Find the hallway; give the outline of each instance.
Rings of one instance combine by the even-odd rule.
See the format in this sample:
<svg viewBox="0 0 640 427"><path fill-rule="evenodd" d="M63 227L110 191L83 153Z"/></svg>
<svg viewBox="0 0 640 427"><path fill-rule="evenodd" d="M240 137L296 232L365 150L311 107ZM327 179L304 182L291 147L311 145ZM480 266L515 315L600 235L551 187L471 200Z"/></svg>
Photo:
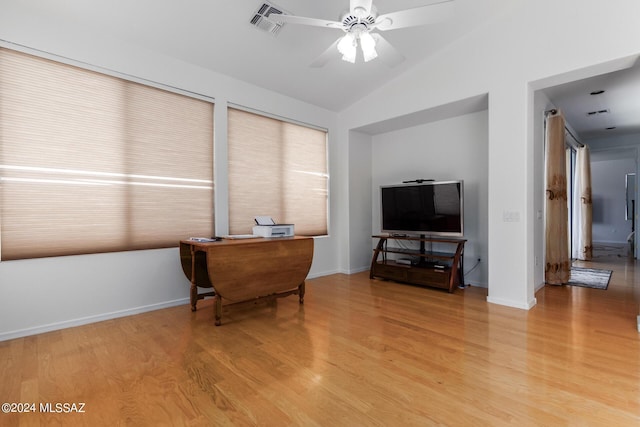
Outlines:
<svg viewBox="0 0 640 427"><path fill-rule="evenodd" d="M622 245L594 245L594 256L592 261L574 261L572 266L598 269L613 270L612 276L607 290L602 290L571 286L553 286L547 285L537 292L536 297L539 305L544 302L545 312L553 307L568 308L565 315L570 316L572 323L583 325L591 325L595 328L605 327L613 333L617 330L627 330L631 327L636 329L640 303L640 262L629 255L629 247Z"/></svg>

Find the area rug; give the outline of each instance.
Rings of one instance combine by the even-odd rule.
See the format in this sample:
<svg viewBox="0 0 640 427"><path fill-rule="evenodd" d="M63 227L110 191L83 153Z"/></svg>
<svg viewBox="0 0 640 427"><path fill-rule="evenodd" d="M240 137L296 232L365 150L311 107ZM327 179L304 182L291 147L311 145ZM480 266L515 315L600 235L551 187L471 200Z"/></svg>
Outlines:
<svg viewBox="0 0 640 427"><path fill-rule="evenodd" d="M573 286L585 287L606 290L608 287L612 272L611 270L595 269L576 267L572 267L571 270L569 282L566 284Z"/></svg>

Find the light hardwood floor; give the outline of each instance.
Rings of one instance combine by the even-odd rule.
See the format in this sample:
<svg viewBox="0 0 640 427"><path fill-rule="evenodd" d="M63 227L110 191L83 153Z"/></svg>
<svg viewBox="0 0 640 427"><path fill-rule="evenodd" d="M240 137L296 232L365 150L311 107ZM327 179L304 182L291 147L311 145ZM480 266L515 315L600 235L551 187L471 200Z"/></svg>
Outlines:
<svg viewBox="0 0 640 427"><path fill-rule="evenodd" d="M134 425L396 426L569 425L640 426L640 337L637 331L639 264L624 257L604 257L588 266L615 269L608 291L571 287L545 287L536 294L538 303L530 312L486 303L486 289L471 287L449 294L443 291L368 279L368 274L334 275L308 281L304 307L293 296L273 303L225 309L222 327L215 327L211 300L200 302L196 314L183 306L0 343L0 401L9 402L39 403L85 403L84 413L0 414L0 425Z"/></svg>

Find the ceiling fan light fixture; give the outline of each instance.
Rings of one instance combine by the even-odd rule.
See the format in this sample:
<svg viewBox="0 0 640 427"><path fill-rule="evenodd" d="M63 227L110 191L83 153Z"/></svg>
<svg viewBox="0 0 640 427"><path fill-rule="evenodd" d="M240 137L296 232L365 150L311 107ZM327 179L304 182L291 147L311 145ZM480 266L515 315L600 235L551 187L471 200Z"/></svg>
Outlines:
<svg viewBox="0 0 640 427"><path fill-rule="evenodd" d="M364 61L367 62L371 60L376 58L378 55L375 49L376 42L372 36L369 32L364 32L360 34L360 44L363 55Z"/></svg>
<svg viewBox="0 0 640 427"><path fill-rule="evenodd" d="M356 49L354 48L353 47L352 51L347 51L349 52L344 53L341 59L347 62L354 63L355 63L356 57Z"/></svg>
<svg viewBox="0 0 640 427"><path fill-rule="evenodd" d="M351 33L347 33L339 42L337 46L339 52L343 55L342 60L352 63L355 63L356 57L356 52L357 42L355 37Z"/></svg>
<svg viewBox="0 0 640 427"><path fill-rule="evenodd" d="M392 30L426 25L441 21L450 16L453 11L453 0L432 0L430 4L414 8L401 10L380 15L377 8L373 3L376 0L349 0L349 7L340 15L337 21L292 15L283 12L277 13L277 19L280 24L290 23L343 30L344 35L336 41L315 60L311 63L311 67L321 67L336 55L335 50L339 51L343 60L354 63L359 55L358 48L358 43L365 63L380 56L387 66L393 67L406 59L390 43L377 32L369 33L373 30Z"/></svg>
<svg viewBox="0 0 640 427"><path fill-rule="evenodd" d="M347 33L337 44L337 48L340 53L344 55L352 50L356 51L355 50L356 46L356 41L352 34L351 33Z"/></svg>

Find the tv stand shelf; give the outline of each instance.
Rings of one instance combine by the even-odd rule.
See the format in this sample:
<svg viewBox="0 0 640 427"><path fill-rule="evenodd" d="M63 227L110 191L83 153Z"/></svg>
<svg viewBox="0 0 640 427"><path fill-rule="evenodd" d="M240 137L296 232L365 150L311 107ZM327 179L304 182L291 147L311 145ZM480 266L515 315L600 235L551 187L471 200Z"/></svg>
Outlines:
<svg viewBox="0 0 640 427"><path fill-rule="evenodd" d="M452 293L457 285L464 284L463 261L463 255L465 239L439 237L413 236L374 235L373 238L379 239L373 255L370 271L370 278L381 278L418 285L422 285L445 289ZM411 249L398 246L388 246L388 240L395 241L410 241L419 242L421 249ZM440 246L452 248L452 252L426 250L425 243L436 244ZM388 259L387 254L396 254L409 256L411 260L409 264L397 262L401 260Z"/></svg>

